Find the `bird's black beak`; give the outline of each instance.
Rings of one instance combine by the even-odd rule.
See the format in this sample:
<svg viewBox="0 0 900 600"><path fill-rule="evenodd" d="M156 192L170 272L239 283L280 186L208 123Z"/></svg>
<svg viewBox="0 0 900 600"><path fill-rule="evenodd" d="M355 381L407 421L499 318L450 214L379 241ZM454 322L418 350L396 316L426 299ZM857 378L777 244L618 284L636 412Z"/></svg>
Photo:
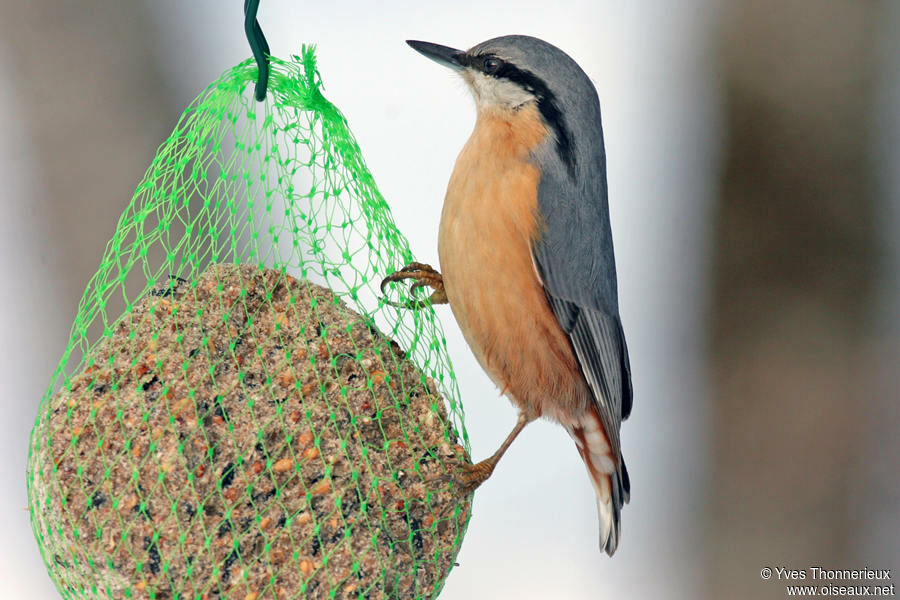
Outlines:
<svg viewBox="0 0 900 600"><path fill-rule="evenodd" d="M430 59L442 65L455 69L461 69L465 66L460 59L465 55L464 51L441 45L428 42L412 40L407 40L407 44L418 52Z"/></svg>

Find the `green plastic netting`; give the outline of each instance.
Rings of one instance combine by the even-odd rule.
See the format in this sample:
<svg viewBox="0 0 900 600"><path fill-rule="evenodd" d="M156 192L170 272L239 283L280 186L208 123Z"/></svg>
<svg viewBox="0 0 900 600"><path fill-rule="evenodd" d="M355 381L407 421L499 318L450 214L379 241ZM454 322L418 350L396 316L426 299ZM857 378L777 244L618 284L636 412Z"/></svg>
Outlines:
<svg viewBox="0 0 900 600"><path fill-rule="evenodd" d="M453 564L468 522L471 497L455 492L443 477L468 459L468 442L456 385L439 322L430 307L416 311L397 309L380 298L377 283L412 259L406 240L398 231L340 111L323 97L313 51L305 46L301 56L287 62L273 58L267 100L257 104L252 91L258 68L249 60L226 72L191 104L158 152L125 211L78 308L68 344L42 400L30 442L27 483L33 529L50 574L64 598L143 598L165 600L296 598L436 598Z"/></svg>

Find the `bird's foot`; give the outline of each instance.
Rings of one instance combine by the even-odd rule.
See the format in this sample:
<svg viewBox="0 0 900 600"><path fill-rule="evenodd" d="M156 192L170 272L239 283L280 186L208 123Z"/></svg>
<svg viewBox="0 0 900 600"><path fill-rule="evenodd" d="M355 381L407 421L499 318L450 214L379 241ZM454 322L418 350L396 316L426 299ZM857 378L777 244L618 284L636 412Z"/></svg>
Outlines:
<svg viewBox="0 0 900 600"><path fill-rule="evenodd" d="M435 290L428 298L431 304L440 304L448 302L441 274L429 265L416 262L412 262L401 269L391 274L382 280L380 287L382 294L385 294L385 288L388 283L410 279L415 281L410 287L410 293L414 294L416 290L427 286ZM404 303L396 303L386 299L387 303L393 306L402 308L417 309L424 307L427 303L417 300L410 300Z"/></svg>
<svg viewBox="0 0 900 600"><path fill-rule="evenodd" d="M475 464L464 464L459 467L456 472L444 475L439 478L442 482L451 484L451 490L461 495L467 495L473 492L485 481L490 477L499 462L511 444L528 423L536 417L521 412L518 417L516 425L495 453L490 457Z"/></svg>
<svg viewBox="0 0 900 600"><path fill-rule="evenodd" d="M456 472L447 474L437 478L443 483L450 484L451 491L460 496L465 496L472 493L491 476L497 463L492 457L475 464L468 464L460 466Z"/></svg>

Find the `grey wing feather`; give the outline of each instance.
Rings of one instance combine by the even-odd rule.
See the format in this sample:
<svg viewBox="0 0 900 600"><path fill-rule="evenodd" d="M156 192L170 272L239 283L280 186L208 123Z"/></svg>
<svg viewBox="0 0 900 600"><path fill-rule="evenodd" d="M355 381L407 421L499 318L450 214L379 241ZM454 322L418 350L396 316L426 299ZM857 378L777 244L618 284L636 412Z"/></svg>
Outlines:
<svg viewBox="0 0 900 600"><path fill-rule="evenodd" d="M622 506L630 500L630 482L628 472L621 451L619 432L621 421L630 415L633 394L628 353L620 318L600 310L589 308L561 298L553 293L554 285L542 276L548 301L558 321L570 339L579 365L592 391L593 399L614 455L619 458L619 467L612 477L612 529L608 538L604 538L601 527L600 545L610 556L615 552L620 535L620 515ZM541 270L539 252L534 252L534 258L540 274Z"/></svg>
<svg viewBox="0 0 900 600"><path fill-rule="evenodd" d="M622 420L630 414L633 396L627 347L618 311L616 272L608 207L605 174L605 160L601 150L595 168L584 174L584 187L576 187L563 169L551 162L544 165L538 191L538 210L541 226L538 236L532 246L533 259L549 302L558 321L571 340L579 363L592 390L608 435L614 438L618 450L618 432Z"/></svg>
<svg viewBox="0 0 900 600"><path fill-rule="evenodd" d="M538 193L538 209L542 228L532 247L532 255L548 301L559 323L570 339L579 365L591 389L596 407L613 450L622 462L613 479L614 517L618 524L620 507L630 497L630 482L621 453L619 434L621 421L628 417L632 409L633 391L627 345L619 316L615 263L608 209L604 154L601 145L586 152L593 159L579 163L587 169L581 173L583 185L577 187L551 155L545 158ZM616 541L610 539L606 551L614 550ZM600 132L593 139L603 140Z"/></svg>
<svg viewBox="0 0 900 600"><path fill-rule="evenodd" d="M618 317L565 300L555 295L549 288L545 287L546 295L555 315L572 343L580 367L594 395L595 403L614 452L620 454L619 432L621 421L629 416L632 400L630 368L621 322Z"/></svg>

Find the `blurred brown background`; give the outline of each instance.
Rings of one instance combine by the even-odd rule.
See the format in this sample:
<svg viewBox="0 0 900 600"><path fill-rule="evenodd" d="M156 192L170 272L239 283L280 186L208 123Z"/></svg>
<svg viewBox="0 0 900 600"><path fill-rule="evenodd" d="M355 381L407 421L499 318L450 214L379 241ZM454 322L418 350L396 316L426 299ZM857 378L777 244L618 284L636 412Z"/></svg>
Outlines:
<svg viewBox="0 0 900 600"><path fill-rule="evenodd" d="M880 63L887 2L787 2L753 0L734 3L722 25L720 61L726 140L714 225L713 292L710 353L715 389L712 404L713 457L708 544L711 566L710 597L759 597L735 592L733 582L745 572L747 564L858 565L874 519L896 510L898 469L897 389L881 379L899 366L896 345L892 348L876 315L886 271L897 264L888 258L888 240L897 231L884 226L887 196L876 165L879 87L885 85ZM882 524L894 533L878 542L896 558L896 521ZM871 552L868 562L887 555Z"/></svg>
<svg viewBox="0 0 900 600"><path fill-rule="evenodd" d="M636 424L625 423L626 452L669 426L685 439L690 484L641 478L632 507L625 510L625 555L603 563L604 573L632 569L635 577L611 586L618 597L784 598L784 585L759 579L762 566L900 569L900 380L900 55L900 3L889 0L726 0L683 3L652 2L625 15L610 1L595 9L613 31L621 17L637 34L603 43L621 49L601 59L609 67L640 45L643 18L649 39L698 35L705 41L685 61L710 90L695 122L672 121L658 138L691 139L690 127L709 132L696 185L688 176L684 193L703 200L682 209L701 240L681 260L686 272L698 272L689 311L658 316L690 329L688 338L698 340L698 379L680 407L679 419L639 429L641 419L668 400L639 379L655 369L653 347L668 348L667 341L640 332L653 318L638 299L622 311L635 334ZM45 381L55 365L76 304L127 199L186 102L218 72L250 53L242 45L239 16L226 18L227 41L209 37L216 27L185 24L175 2L6 0L0 21L0 68L6 77L1 164L9 186L0 199L4 210L3 363L18 387L7 400L10 453L2 472L4 521L3 597L54 598L27 528L22 470L27 437ZM651 247L656 231L623 209L613 209L624 307L635 289L658 291L658 281L621 265L660 259L633 249ZM677 520L689 537L659 540L684 568L667 570L649 550L654 532L641 532L642 502L651 502L646 519ZM610 163L626 161L612 142L643 119L606 102ZM638 464L664 464L666 456L651 445L635 450ZM575 587L556 597L605 598L609 590ZM366 152L376 176L391 182L390 168ZM662 192L645 200L650 210L671 200ZM25 335L19 321L23 303L31 309ZM658 225L677 237L681 219ZM403 106L380 118L404 121ZM180 51L195 63L171 66ZM286 3L271 2L270 24ZM395 1L384 10L415 12ZM350 124L366 135L365 117ZM449 586L443 597L468 597ZM665 267L665 276L683 280L680 272ZM226 19L206 5L210 21ZM645 202L620 195L611 203ZM672 47L647 41L662 54ZM222 53L209 48L218 42L229 47ZM450 579L472 575L461 568ZM654 69L634 75L653 79ZM575 1L572 12L588 8ZM492 425L505 432L506 420Z"/></svg>

